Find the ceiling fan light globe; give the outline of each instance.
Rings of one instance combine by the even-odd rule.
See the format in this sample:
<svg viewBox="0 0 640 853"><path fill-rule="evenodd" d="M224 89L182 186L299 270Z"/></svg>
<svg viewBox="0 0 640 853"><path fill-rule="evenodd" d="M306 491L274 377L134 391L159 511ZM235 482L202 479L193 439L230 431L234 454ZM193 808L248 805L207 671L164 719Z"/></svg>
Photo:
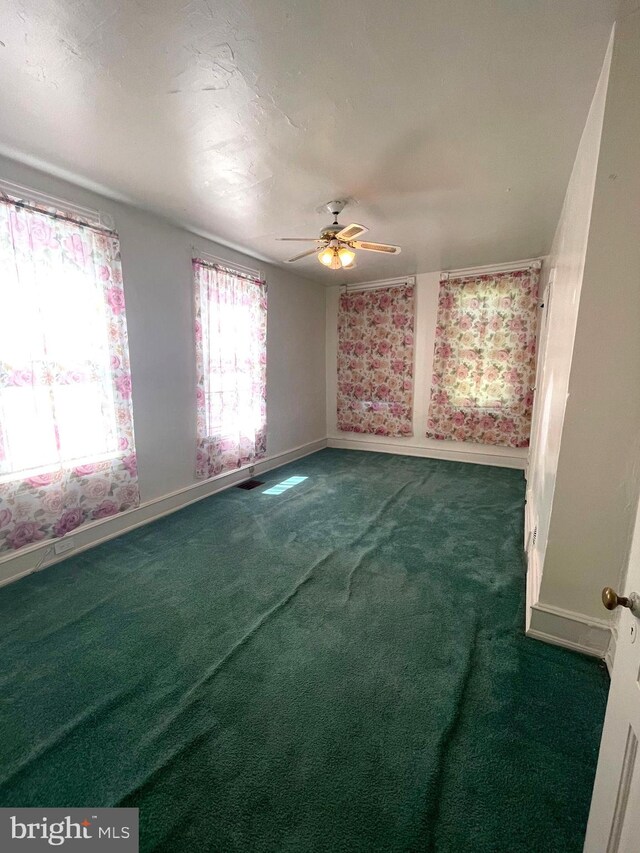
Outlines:
<svg viewBox="0 0 640 853"><path fill-rule="evenodd" d="M318 252L317 256L319 261L324 265L330 267L332 263L334 256L334 252L330 247L325 247Z"/></svg>
<svg viewBox="0 0 640 853"><path fill-rule="evenodd" d="M356 256L355 252L351 249L345 246L343 246L338 250L338 254L342 268L346 268L352 264Z"/></svg>

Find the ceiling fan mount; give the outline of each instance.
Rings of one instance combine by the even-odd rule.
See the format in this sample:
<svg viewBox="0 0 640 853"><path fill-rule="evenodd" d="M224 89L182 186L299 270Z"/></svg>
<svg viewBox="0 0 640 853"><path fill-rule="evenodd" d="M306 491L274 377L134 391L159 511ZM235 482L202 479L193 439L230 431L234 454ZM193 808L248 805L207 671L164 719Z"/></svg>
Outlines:
<svg viewBox="0 0 640 853"><path fill-rule="evenodd" d="M341 200L337 200L331 201L325 204L324 207L336 219L342 211L348 204L348 200L343 199Z"/></svg>
<svg viewBox="0 0 640 853"><path fill-rule="evenodd" d="M347 204L347 200L335 200L329 202L324 206L334 218L332 223L321 230L319 238L277 238L283 241L311 242L316 243L315 247L291 258L286 262L291 263L315 253L322 264L332 269L351 269L355 267L356 250L371 251L386 254L399 254L401 250L399 246L356 240L369 229L355 222L343 227L338 221L338 216Z"/></svg>
<svg viewBox="0 0 640 853"><path fill-rule="evenodd" d="M342 230L343 226L338 223L338 217L348 202L345 200L336 200L327 203L323 206L333 217L333 222L321 230L321 238L330 240L338 234Z"/></svg>

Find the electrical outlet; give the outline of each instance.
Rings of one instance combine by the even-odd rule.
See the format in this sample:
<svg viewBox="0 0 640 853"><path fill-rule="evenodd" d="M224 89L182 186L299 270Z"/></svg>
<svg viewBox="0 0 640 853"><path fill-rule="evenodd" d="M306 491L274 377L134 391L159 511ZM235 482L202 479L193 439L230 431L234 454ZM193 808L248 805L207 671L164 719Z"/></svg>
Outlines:
<svg viewBox="0 0 640 853"><path fill-rule="evenodd" d="M54 544L54 553L57 555L69 552L75 548L75 543L73 537L68 537L60 540Z"/></svg>

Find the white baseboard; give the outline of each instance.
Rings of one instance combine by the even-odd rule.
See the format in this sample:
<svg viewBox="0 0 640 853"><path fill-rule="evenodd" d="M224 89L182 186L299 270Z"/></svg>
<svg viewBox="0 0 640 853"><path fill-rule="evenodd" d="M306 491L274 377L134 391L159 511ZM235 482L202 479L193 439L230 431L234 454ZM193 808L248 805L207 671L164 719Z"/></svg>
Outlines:
<svg viewBox="0 0 640 853"><path fill-rule="evenodd" d="M603 659L611 652L612 627L609 622L537 602L531 606L527 605L527 636Z"/></svg>
<svg viewBox="0 0 640 853"><path fill-rule="evenodd" d="M524 546L525 552L529 552L534 547L533 536L533 532L536 525L535 521L534 502L531 492L531 488L527 487L525 495L524 530Z"/></svg>
<svg viewBox="0 0 640 853"><path fill-rule="evenodd" d="M538 601L540 586L540 570L537 552L534 547L530 546L529 551L525 553L527 566L526 577L526 615L525 634L529 632L531 625L531 621L533 608L533 604Z"/></svg>
<svg viewBox="0 0 640 853"><path fill-rule="evenodd" d="M617 646L617 638L618 632L616 623L611 626L611 633L609 646L604 659L610 676L611 678Z"/></svg>
<svg viewBox="0 0 640 853"><path fill-rule="evenodd" d="M527 450L505 448L505 453L492 453L473 450L461 443L455 449L450 447L436 448L427 447L405 443L397 443L338 436L330 436L327 440L327 446L332 448L360 450L438 459L450 461L471 463L524 470L527 459ZM452 442L443 442L444 445Z"/></svg>
<svg viewBox="0 0 640 853"><path fill-rule="evenodd" d="M309 455L327 446L327 440L323 438L268 457L254 464L196 483L141 504L136 508L102 520L91 522L73 530L66 538L74 540L74 549L57 557L53 552L54 544L62 539L51 539L39 544L22 549L16 554L3 555L0 559L0 586L14 581L37 570L41 570L174 512L232 486L247 479L248 468L253 467L255 474L263 473Z"/></svg>

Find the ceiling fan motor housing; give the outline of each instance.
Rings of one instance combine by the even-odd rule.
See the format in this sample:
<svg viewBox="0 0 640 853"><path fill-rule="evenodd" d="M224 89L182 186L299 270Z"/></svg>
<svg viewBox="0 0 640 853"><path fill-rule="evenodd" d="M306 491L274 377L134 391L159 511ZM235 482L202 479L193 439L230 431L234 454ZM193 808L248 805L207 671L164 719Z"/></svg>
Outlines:
<svg viewBox="0 0 640 853"><path fill-rule="evenodd" d="M334 235L341 231L343 226L337 223L332 223L322 229L320 238L330 240L334 237Z"/></svg>

